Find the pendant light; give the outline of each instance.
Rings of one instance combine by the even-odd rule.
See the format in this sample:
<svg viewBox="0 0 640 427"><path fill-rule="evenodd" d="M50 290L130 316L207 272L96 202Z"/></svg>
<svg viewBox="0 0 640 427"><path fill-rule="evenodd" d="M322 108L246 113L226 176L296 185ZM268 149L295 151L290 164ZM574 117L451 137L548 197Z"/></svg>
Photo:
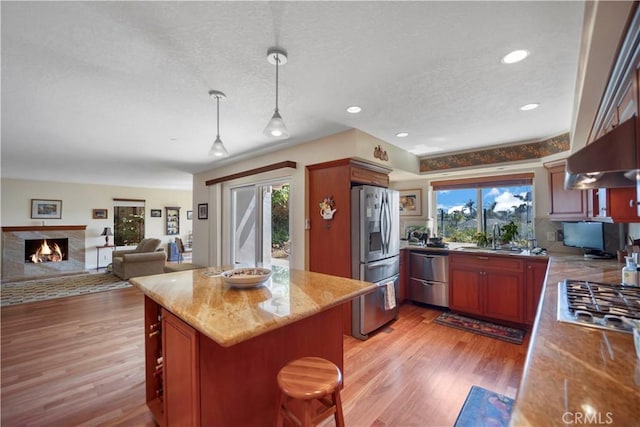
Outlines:
<svg viewBox="0 0 640 427"><path fill-rule="evenodd" d="M222 157L229 155L223 143L220 138L219 125L219 105L220 99L226 98L226 96L223 92L215 90L209 90L209 96L216 99L217 111L217 132L216 139L211 147L209 151L209 156Z"/></svg>
<svg viewBox="0 0 640 427"><path fill-rule="evenodd" d="M278 103L278 73L279 65L284 65L287 61L287 54L284 50L276 48L270 48L267 53L267 58L268 62L276 66L276 95L275 110L271 119L265 128L264 133L266 136L284 139L289 137L289 133L279 112Z"/></svg>

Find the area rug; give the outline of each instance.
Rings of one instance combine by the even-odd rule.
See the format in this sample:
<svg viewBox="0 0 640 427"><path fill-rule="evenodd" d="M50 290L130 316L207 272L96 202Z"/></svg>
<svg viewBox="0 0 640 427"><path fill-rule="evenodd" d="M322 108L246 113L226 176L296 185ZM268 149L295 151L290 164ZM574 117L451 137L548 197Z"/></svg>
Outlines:
<svg viewBox="0 0 640 427"><path fill-rule="evenodd" d="M505 396L477 386L472 386L455 423L453 427L500 427L509 425L514 400Z"/></svg>
<svg viewBox="0 0 640 427"><path fill-rule="evenodd" d="M467 317L452 313L445 312L438 316L434 321L439 324L456 328L509 342L518 344L522 344L525 335L525 331L519 329L498 325L488 322Z"/></svg>
<svg viewBox="0 0 640 427"><path fill-rule="evenodd" d="M2 283L1 287L0 302L0 307L38 301L100 292L129 287L131 286L128 282L123 280L112 274L97 273L95 274L83 274L52 278L6 283Z"/></svg>

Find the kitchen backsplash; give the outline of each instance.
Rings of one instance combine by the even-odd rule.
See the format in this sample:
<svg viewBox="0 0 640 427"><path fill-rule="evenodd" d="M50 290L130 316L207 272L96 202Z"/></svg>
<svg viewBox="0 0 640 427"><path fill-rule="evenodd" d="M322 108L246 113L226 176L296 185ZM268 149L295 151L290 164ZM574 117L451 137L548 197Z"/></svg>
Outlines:
<svg viewBox="0 0 640 427"><path fill-rule="evenodd" d="M583 252L581 249L564 246L558 232L562 230L562 223L557 221L551 221L547 218L535 218L535 225L537 245L546 249L551 252L581 255ZM604 223L605 237L605 251L615 255L621 244L620 239L621 229L623 237L629 234L640 239L640 224L614 224ZM550 232L556 237L554 241L548 239Z"/></svg>

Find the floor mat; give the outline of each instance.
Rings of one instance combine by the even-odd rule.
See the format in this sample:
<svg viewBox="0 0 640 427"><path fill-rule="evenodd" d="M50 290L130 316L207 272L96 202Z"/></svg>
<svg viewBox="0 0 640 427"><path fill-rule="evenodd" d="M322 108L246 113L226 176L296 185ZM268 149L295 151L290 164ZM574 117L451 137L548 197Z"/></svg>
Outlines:
<svg viewBox="0 0 640 427"><path fill-rule="evenodd" d="M504 427L508 426L514 401L513 399L478 386L472 386L455 423L454 427Z"/></svg>
<svg viewBox="0 0 640 427"><path fill-rule="evenodd" d="M452 313L444 312L435 319L435 323L456 328L494 338L518 344L522 344L525 334L524 330L498 325L488 322L467 317Z"/></svg>

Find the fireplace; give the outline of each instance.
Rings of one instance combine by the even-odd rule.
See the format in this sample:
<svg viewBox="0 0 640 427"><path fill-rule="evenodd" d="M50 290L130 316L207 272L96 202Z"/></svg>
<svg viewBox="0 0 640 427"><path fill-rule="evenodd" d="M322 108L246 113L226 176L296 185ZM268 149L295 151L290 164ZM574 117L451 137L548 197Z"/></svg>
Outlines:
<svg viewBox="0 0 640 427"><path fill-rule="evenodd" d="M57 225L55 226L16 226L2 227L2 281L22 280L55 276L59 275L79 273L86 271L86 250L85 225ZM46 247L42 246L46 239Z"/></svg>
<svg viewBox="0 0 640 427"><path fill-rule="evenodd" d="M31 239L25 240L25 262L28 263L55 262L60 262L68 260L68 238L59 238L57 239Z"/></svg>

